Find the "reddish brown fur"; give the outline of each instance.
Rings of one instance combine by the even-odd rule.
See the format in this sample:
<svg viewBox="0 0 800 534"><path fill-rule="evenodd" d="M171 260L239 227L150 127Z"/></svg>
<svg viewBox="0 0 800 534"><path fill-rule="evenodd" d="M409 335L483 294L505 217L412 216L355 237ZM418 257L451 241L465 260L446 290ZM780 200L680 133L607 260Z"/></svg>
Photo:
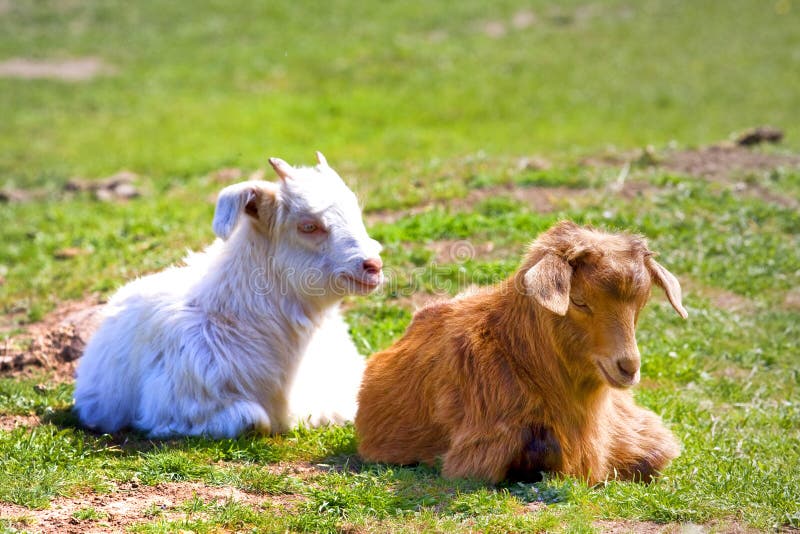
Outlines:
<svg viewBox="0 0 800 534"><path fill-rule="evenodd" d="M595 482L618 476L624 479L649 479L679 454L679 444L654 413L636 406L627 387L638 380L639 356L634 333L637 316L649 297L651 281L665 288L678 313L685 316L676 279L653 260L643 240L632 236L608 234L562 222L540 236L531 248L520 270L507 280L487 290L422 309L415 316L405 335L388 349L370 358L360 392L356 428L360 439L359 452L366 460L400 464L435 463L441 456L445 477L474 477L497 483L508 475L536 477L541 470L562 472ZM627 383L612 384L608 375ZM574 303L590 305L590 312Z"/></svg>

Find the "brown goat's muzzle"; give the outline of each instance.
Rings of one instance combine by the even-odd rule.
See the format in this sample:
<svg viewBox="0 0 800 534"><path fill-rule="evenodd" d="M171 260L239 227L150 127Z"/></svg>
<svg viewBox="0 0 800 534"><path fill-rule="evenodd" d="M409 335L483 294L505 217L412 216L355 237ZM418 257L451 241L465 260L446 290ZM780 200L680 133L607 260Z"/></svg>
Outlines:
<svg viewBox="0 0 800 534"><path fill-rule="evenodd" d="M640 381L640 359L637 357L633 357L619 356L621 357L603 358L596 358L595 363L605 381L613 387L622 389L634 386Z"/></svg>

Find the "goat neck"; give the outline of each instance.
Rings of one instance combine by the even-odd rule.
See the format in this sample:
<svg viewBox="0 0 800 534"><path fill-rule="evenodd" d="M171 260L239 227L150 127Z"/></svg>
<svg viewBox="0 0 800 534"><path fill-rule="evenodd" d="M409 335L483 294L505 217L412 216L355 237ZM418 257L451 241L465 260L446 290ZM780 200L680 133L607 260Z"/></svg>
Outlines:
<svg viewBox="0 0 800 534"><path fill-rule="evenodd" d="M207 249L207 270L195 293L205 295L200 305L208 312L220 314L231 319L258 323L259 318L273 316L276 312L282 315L286 322L296 333L309 332L320 323L325 315L338 305L338 300L332 302L330 298L314 298L304 294L299 294L293 285L286 282L285 275L281 268L272 261L275 244L265 239L248 224L243 224L227 241L218 240Z"/></svg>

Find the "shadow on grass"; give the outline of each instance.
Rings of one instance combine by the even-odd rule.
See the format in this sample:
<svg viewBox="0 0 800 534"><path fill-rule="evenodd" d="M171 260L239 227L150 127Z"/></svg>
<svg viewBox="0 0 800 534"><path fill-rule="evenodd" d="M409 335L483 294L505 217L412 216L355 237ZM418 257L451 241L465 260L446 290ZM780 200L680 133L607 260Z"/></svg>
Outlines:
<svg viewBox="0 0 800 534"><path fill-rule="evenodd" d="M40 416L44 427L32 432L34 443L55 443L70 454L57 473L63 478L78 466L87 480L135 480L149 487L164 483L195 481L212 486L230 486L267 498L294 495L291 513L280 514L281 526L294 531L337 531L356 517L367 518L371 521L394 521L398 518L421 513L431 521L473 521L493 516L517 517L522 503L542 503L547 505L571 500L576 482L554 478L537 483L509 483L493 486L474 480L448 480L441 477L440 466L398 466L365 462L357 455L355 432L351 425L316 428L297 428L277 437L249 433L234 439L215 440L196 437L154 441L134 430L101 435L84 429L69 407L43 410ZM19 480L20 489L36 485L38 500L25 499L25 503L44 506L57 494L56 489ZM69 479L69 484L86 484L82 481Z"/></svg>
<svg viewBox="0 0 800 534"><path fill-rule="evenodd" d="M43 423L51 424L60 429L70 429L84 436L97 450L113 448L122 456L137 456L150 453L182 453L210 462L254 463L264 465L300 462L313 465L321 474L338 474L342 476L374 476L394 478L389 483L397 483L403 480L412 480L416 483L424 482L445 488L452 494L470 490L486 489L490 491L508 492L527 502L558 503L568 499L573 483L544 473L530 480L510 480L494 486L475 480L446 480L440 476L441 467L421 464L402 466L366 462L356 453L356 438L352 426L325 426L317 428L298 427L282 435L266 436L251 431L233 439L213 439L201 437L191 437L156 440L148 438L143 433L129 429L109 434L96 433L83 427L71 408L45 409L40 416Z"/></svg>
<svg viewBox="0 0 800 534"><path fill-rule="evenodd" d="M122 454L137 454L154 450L170 450L188 452L216 461L244 461L270 464L285 461L308 461L324 463L329 460L336 465L346 462L346 458L355 456L356 449L354 432L351 426L328 426L312 429L299 427L278 435L265 435L250 431L236 438L213 439L206 437L181 437L162 439L149 438L142 432L128 428L112 433L100 433L84 427L70 406L56 409L48 408L37 411L43 424L51 424L61 430L69 429L85 437L88 442L95 441L102 448L113 446Z"/></svg>

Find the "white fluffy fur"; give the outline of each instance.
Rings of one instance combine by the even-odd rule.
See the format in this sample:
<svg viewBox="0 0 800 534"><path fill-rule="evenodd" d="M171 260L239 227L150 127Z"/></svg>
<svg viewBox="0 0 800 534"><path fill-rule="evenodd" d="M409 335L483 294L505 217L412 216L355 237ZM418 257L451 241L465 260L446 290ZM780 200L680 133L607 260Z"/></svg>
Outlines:
<svg viewBox="0 0 800 534"><path fill-rule="evenodd" d="M318 167L294 169L283 162L270 160L282 179L280 183L246 182L228 187L220 193L213 226L220 238L201 253L190 254L184 264L134 281L121 288L107 304L104 321L87 346L76 375L75 409L83 425L107 433L131 426L153 437L196 435L231 438L251 427L263 432L282 432L301 421L312 425L353 420L364 361L355 348L337 306L344 293L368 293L383 275L364 268L364 260L378 257L380 245L368 237L355 196L319 154ZM310 216L327 230L320 235L308 236L298 229ZM257 214L247 210L256 199L262 200Z"/></svg>

